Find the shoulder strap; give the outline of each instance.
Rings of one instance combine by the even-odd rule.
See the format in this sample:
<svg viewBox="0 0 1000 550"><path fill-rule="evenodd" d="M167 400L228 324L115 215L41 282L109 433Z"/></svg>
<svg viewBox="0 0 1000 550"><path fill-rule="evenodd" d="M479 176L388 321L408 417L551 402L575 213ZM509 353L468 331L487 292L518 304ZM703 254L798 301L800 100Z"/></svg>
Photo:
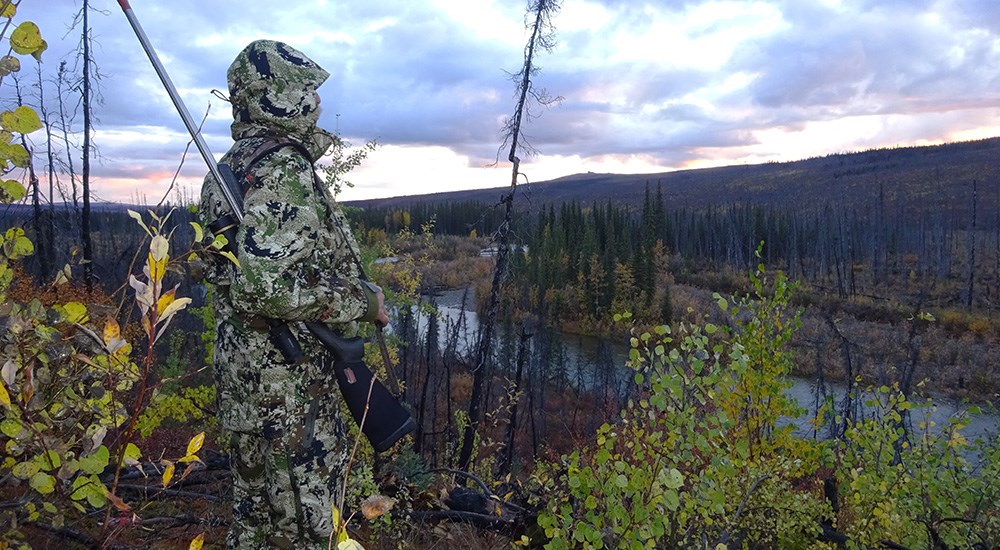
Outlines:
<svg viewBox="0 0 1000 550"><path fill-rule="evenodd" d="M242 172L238 175L245 194L253 183L251 173L255 164L267 155L280 149L286 147L291 147L297 149L308 161L309 157L308 152L303 145L289 139L285 138L274 139L268 138L257 147L246 160Z"/></svg>

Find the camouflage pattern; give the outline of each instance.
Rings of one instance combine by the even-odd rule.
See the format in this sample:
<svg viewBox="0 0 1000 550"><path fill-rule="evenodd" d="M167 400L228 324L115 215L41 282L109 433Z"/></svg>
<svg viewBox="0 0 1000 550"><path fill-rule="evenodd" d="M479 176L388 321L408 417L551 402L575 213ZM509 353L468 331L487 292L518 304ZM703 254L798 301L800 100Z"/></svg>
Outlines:
<svg viewBox="0 0 1000 550"><path fill-rule="evenodd" d="M317 89L329 74L300 52L280 42L255 41L241 52L227 72L233 111L232 135L236 143L222 159L237 175L246 172L249 159L263 142L285 137L305 146L311 158L289 145L262 157L248 170L252 183L244 202L245 218L235 242L240 269L223 260L210 267L205 276L217 285L215 307L217 330L214 363L221 424L229 435L234 484L234 518L227 542L228 548L326 548L331 527L331 505L341 483L348 445L339 411L340 398L328 353L311 338L298 321L325 321L346 337L356 335L359 322L373 319L378 307L374 296L359 280L357 245L339 208L326 188L318 184L312 165L337 138L315 126L319 115ZM260 325L261 317L288 320L308 358L302 365L286 365ZM230 210L210 173L203 184L200 215L205 226Z"/></svg>

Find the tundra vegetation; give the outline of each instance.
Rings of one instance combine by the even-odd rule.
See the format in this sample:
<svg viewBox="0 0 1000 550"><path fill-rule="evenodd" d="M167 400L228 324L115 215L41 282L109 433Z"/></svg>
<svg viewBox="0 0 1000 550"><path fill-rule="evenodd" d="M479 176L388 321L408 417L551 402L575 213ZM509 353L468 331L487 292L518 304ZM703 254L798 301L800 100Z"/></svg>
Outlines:
<svg viewBox="0 0 1000 550"><path fill-rule="evenodd" d="M707 210L667 209L658 187L649 187L639 205L567 202L525 216L505 207L469 202L348 210L362 240L367 271L387 290L394 309L388 366L374 348L365 357L376 370L394 368L403 383L402 398L420 422L415 437L377 457L352 427L358 446L336 514L330 547L621 548L1000 548L1000 449L994 431L973 437L966 429L997 397L998 331L996 312L1000 214L988 211L960 226L828 208L793 211L733 204ZM81 266L78 232L48 223L60 209L50 197L45 207L36 161L56 187L75 180L73 159L73 124L38 114L26 95L0 115L3 204L32 201L24 211L5 206L0 242L0 438L0 548L218 546L228 523L228 473L209 369L214 327L209 301L213 290L197 279L199 261L232 261L193 219L189 205L96 209L89 224L94 254ZM0 85L4 88L46 49L38 27L29 22L15 23L17 2L0 2L11 52L0 60ZM787 394L793 375L814 377L818 387L811 403L798 403ZM932 420L936 400L945 395L969 400L945 421ZM496 323L491 342L467 333L476 312ZM439 307L434 290L468 289L458 307ZM351 152L342 144L340 165L357 166L372 145ZM345 185L345 169L325 172L331 187ZM570 348L591 342L584 359L570 360ZM40 250L38 242L67 243L67 250ZM833 380L845 385L846 392L825 391ZM82 215L70 205L63 218ZM44 145L31 144L44 128Z"/></svg>

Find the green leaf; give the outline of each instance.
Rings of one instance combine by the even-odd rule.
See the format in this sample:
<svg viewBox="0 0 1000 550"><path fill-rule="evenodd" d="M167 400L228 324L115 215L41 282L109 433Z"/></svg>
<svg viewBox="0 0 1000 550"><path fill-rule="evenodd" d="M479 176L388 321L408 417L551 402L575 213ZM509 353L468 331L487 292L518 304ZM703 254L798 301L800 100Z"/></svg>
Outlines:
<svg viewBox="0 0 1000 550"><path fill-rule="evenodd" d="M126 464L130 465L134 465L138 463L138 459L142 456L141 450L137 446L132 443L128 443L125 450L124 457Z"/></svg>
<svg viewBox="0 0 1000 550"><path fill-rule="evenodd" d="M4 159L10 161L15 167L22 168L27 168L30 163L30 155L23 145L19 144L12 144L8 142L6 143L0 143L0 159ZM9 133L6 129L3 132Z"/></svg>
<svg viewBox="0 0 1000 550"><path fill-rule="evenodd" d="M110 456L109 452L106 446L102 445L93 453L79 459L80 470L88 474L99 474L103 472L108 465Z"/></svg>
<svg viewBox="0 0 1000 550"><path fill-rule="evenodd" d="M15 465L11 471L14 476L20 479L28 480L37 473L39 472L38 465L30 461L28 462L22 462Z"/></svg>
<svg viewBox="0 0 1000 550"><path fill-rule="evenodd" d="M61 320L69 323L80 324L86 323L89 318L86 306L84 304L77 302L70 302L64 305L57 305L54 309L60 313Z"/></svg>
<svg viewBox="0 0 1000 550"><path fill-rule="evenodd" d="M7 418L0 422L0 431L9 438L14 439L19 435L22 429L22 424L19 420L11 418Z"/></svg>
<svg viewBox="0 0 1000 550"><path fill-rule="evenodd" d="M19 182L15 180L4 180L0 182L0 202L6 203L10 203L19 201L25 197L27 192L26 188Z"/></svg>
<svg viewBox="0 0 1000 550"><path fill-rule="evenodd" d="M7 111L0 114L0 124L6 130L23 134L28 134L44 127L38 115L31 107L21 105L12 111Z"/></svg>
<svg viewBox="0 0 1000 550"><path fill-rule="evenodd" d="M194 242L199 243L204 239L204 235L203 230L201 225L197 223L192 221L193 222L189 222L195 232Z"/></svg>
<svg viewBox="0 0 1000 550"><path fill-rule="evenodd" d="M52 493L55 489L55 484L56 480L53 476L43 472L38 472L31 477L30 482L30 486L38 492L43 495Z"/></svg>
<svg viewBox="0 0 1000 550"><path fill-rule="evenodd" d="M241 267L239 262L235 255L233 253L226 251L221 252L221 254L228 259L239 268Z"/></svg>
<svg viewBox="0 0 1000 550"><path fill-rule="evenodd" d="M45 47L45 41L42 39L39 27L33 22L28 21L22 23L11 33L10 40L11 47L16 53L24 55L28 54L32 54Z"/></svg>
<svg viewBox="0 0 1000 550"><path fill-rule="evenodd" d="M37 456L34 459L41 471L51 471L60 468L61 464L61 459L59 454L53 450L49 450Z"/></svg>

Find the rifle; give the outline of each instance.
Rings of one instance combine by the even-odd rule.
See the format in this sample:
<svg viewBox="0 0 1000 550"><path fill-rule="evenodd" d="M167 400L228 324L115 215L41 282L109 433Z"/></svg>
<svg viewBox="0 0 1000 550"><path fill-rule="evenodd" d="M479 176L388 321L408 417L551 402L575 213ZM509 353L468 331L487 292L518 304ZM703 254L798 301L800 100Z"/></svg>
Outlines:
<svg viewBox="0 0 1000 550"><path fill-rule="evenodd" d="M415 429L416 425L410 414L373 374L363 361L364 341L359 337L345 339L320 322L305 322L307 330L330 351L334 359L334 369L340 391L356 423L377 452L382 452L388 449L397 441ZM218 220L208 227L232 231L244 220L242 188L228 165L216 162L130 6L128 0L117 0L129 22L211 173L218 183L232 214L220 225ZM276 319L268 319L270 338L287 362L294 364L304 360L303 351L287 323ZM380 329L377 333L384 357L388 357ZM387 360L386 368L389 373L390 365Z"/></svg>

